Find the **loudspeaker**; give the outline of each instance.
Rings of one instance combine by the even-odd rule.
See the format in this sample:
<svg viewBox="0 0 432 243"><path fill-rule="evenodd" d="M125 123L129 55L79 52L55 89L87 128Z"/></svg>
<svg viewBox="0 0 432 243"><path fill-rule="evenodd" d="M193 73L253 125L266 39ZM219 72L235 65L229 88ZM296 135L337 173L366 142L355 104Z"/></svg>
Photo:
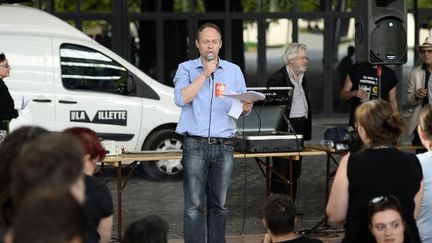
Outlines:
<svg viewBox="0 0 432 243"><path fill-rule="evenodd" d="M355 31L355 53L356 61L360 63L379 64L403 64L407 62L407 13L406 0L356 0L354 3L354 11L356 12Z"/></svg>

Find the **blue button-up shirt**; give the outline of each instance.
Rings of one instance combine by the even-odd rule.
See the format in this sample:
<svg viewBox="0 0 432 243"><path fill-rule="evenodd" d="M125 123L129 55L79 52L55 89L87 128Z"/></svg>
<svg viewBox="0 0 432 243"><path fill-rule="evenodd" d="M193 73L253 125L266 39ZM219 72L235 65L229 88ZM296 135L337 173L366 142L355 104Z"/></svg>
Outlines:
<svg viewBox="0 0 432 243"><path fill-rule="evenodd" d="M174 94L174 100L177 106L182 107L180 118L176 130L177 133L205 137L230 137L236 132L235 121L228 113L232 105L232 99L222 96L217 97L215 87L222 84L226 92L234 92L239 93L246 92L246 87L244 77L239 67L232 63L219 59L218 67L214 73L214 81L209 77L201 88L196 97L189 103L184 102L181 90L188 86L205 70L200 58L196 59L187 61L179 64L174 80L175 89Z"/></svg>

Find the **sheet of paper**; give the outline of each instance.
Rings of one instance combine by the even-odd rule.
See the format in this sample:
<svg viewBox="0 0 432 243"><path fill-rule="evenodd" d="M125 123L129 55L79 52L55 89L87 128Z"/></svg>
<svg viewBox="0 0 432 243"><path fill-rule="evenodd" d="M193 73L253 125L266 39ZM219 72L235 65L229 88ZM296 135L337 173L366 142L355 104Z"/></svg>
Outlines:
<svg viewBox="0 0 432 243"><path fill-rule="evenodd" d="M27 105L29 104L30 100L25 98L25 96L23 96L22 99L21 103L21 107L20 110L22 110L26 109Z"/></svg>
<svg viewBox="0 0 432 243"><path fill-rule="evenodd" d="M263 100L265 99L265 95L261 93L254 91L250 91L242 93L237 93L230 91L226 91L223 95L227 97L242 101L247 100L253 101L254 102L259 100Z"/></svg>
<svg viewBox="0 0 432 243"><path fill-rule="evenodd" d="M243 105L240 100L236 99L232 99L232 105L230 110L228 114L230 116L236 119L240 118L239 117L243 111Z"/></svg>

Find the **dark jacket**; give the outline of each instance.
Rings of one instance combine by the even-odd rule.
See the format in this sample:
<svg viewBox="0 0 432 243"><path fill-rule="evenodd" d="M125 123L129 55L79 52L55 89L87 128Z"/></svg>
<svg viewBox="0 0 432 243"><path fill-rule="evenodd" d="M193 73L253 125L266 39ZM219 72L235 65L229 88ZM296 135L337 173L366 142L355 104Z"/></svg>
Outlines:
<svg viewBox="0 0 432 243"><path fill-rule="evenodd" d="M290 87L294 88L294 85L290 79L287 71L285 66L284 66L272 74L269 78L266 85L267 88L272 87ZM310 140L311 136L312 126L311 105L309 97L309 92L307 88L307 83L304 75L302 83L302 86L305 92L308 108L308 117L306 120L305 118L303 140ZM290 105L286 107L285 114L288 119L290 114L292 101L292 96L290 96L289 104ZM279 123L282 124L281 129L283 131L287 131L287 125L284 120Z"/></svg>
<svg viewBox="0 0 432 243"><path fill-rule="evenodd" d="M10 119L15 118L18 116L18 112L15 110L14 106L14 102L11 96L7 87L2 79L0 79L0 120L12 120Z"/></svg>

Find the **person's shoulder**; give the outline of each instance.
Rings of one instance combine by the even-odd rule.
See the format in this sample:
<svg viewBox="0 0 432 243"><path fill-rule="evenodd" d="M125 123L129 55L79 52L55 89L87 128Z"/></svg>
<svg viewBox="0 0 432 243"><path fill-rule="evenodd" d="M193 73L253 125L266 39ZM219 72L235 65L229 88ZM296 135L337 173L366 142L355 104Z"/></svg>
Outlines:
<svg viewBox="0 0 432 243"><path fill-rule="evenodd" d="M425 152L421 153L415 155L418 157L421 161L421 159L432 158L432 151L426 151L428 152Z"/></svg>
<svg viewBox="0 0 432 243"><path fill-rule="evenodd" d="M411 152L398 149L394 149L395 153L399 153L398 157L399 156L406 156L404 157L408 159L412 159L416 160L417 158L416 154L412 153Z"/></svg>
<svg viewBox="0 0 432 243"><path fill-rule="evenodd" d="M416 168L419 166L421 167L419 159L417 155L413 153L407 151L403 151L398 149L395 149L395 150L397 154L394 155L394 157L399 158L401 159L399 160L402 164L406 164L410 166L412 168ZM405 162L409 162L408 164Z"/></svg>
<svg viewBox="0 0 432 243"><path fill-rule="evenodd" d="M189 68L193 67L202 66L202 64L199 57L194 59L184 61L179 64L179 68L180 66L182 67Z"/></svg>
<svg viewBox="0 0 432 243"><path fill-rule="evenodd" d="M285 69L286 71L286 67L284 66L280 68L273 72L270 76L270 78L278 77L283 76L284 70Z"/></svg>
<svg viewBox="0 0 432 243"><path fill-rule="evenodd" d="M423 173L432 174L432 152L430 151L422 153L418 154L417 153L417 157L422 168L423 172Z"/></svg>
<svg viewBox="0 0 432 243"><path fill-rule="evenodd" d="M104 191L109 191L109 189L105 183L104 183L98 178L94 176L90 176L86 175L85 178L85 182L86 190L91 191L91 190Z"/></svg>
<svg viewBox="0 0 432 243"><path fill-rule="evenodd" d="M347 155L345 156L349 156L347 158L347 166L350 167L354 165L358 165L361 166L365 164L363 162L370 152L370 150L368 149L367 149L359 151L351 152Z"/></svg>
<svg viewBox="0 0 432 243"><path fill-rule="evenodd" d="M368 68L366 65L363 65L358 63L354 63L349 69L349 73L351 74L359 72L362 72Z"/></svg>
<svg viewBox="0 0 432 243"><path fill-rule="evenodd" d="M421 64L419 65L413 66L411 70L413 72L418 72L423 70L423 64Z"/></svg>
<svg viewBox="0 0 432 243"><path fill-rule="evenodd" d="M240 67L236 64L226 60L220 59L219 62L219 64L222 68L227 69L236 69L240 70Z"/></svg>

